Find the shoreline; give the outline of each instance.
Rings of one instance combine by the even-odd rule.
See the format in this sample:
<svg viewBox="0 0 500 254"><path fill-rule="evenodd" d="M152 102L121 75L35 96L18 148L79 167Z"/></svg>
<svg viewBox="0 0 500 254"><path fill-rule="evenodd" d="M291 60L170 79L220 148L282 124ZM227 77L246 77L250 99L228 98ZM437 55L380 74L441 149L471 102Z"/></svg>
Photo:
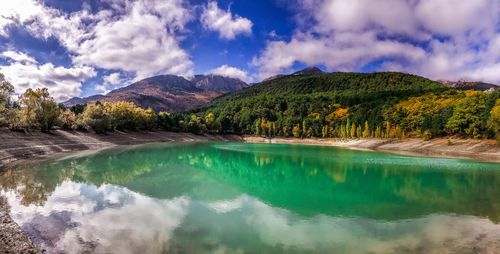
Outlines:
<svg viewBox="0 0 500 254"><path fill-rule="evenodd" d="M125 132L116 131L110 132L106 135L80 131L71 131L55 130L50 134L37 131L29 133L15 132L4 129L0 129L0 172L5 167L27 160L46 158L58 154L79 151L85 151L89 150L94 151L120 146L167 142L195 142L199 141L242 142L242 137L235 135L199 135L188 133L181 133L161 131Z"/></svg>
<svg viewBox="0 0 500 254"><path fill-rule="evenodd" d="M500 162L500 149L495 140L459 139L457 138L437 138L427 141L417 138L395 139L374 139L376 138L343 140L328 138L313 138L305 139L286 137L280 137L270 138L251 136L243 136L244 142L253 143L297 144L306 145L316 145L342 147L357 150L373 151L389 153L401 155L441 158L449 158L470 159L489 162ZM452 144L448 145L448 139Z"/></svg>
<svg viewBox="0 0 500 254"><path fill-rule="evenodd" d="M77 152L87 153L122 146L137 145L150 143L169 142L193 142L208 141L231 142L242 142L242 137L235 135L197 135L189 133L179 133L162 131L142 132L111 132L106 135L96 134L88 132L55 130L50 134L37 131L29 133L15 132L4 129L0 129L0 174L6 168L25 162L33 160L39 160L59 156L70 156ZM14 220L9 215L10 209L4 197L0 195L0 252L11 253L42 253Z"/></svg>
<svg viewBox="0 0 500 254"><path fill-rule="evenodd" d="M268 138L252 136L224 135L197 135L189 133L178 133L162 131L142 132L112 132L106 135L94 134L89 132L56 130L50 134L38 132L27 133L15 132L0 129L0 173L7 167L31 160L41 159L58 156L70 156L78 152L87 153L120 146L137 145L150 143L171 142L196 142L205 141L292 144L333 146L359 150L377 151L404 155L434 157L461 158L495 162L500 162L500 148L494 140L452 139L435 139L428 141L424 141L420 139L362 139L356 140L320 139L309 139L287 138L282 137ZM9 206L0 195L0 250L15 253L21 252L26 253L41 253L17 224L9 217ZM448 140L454 144L448 146Z"/></svg>

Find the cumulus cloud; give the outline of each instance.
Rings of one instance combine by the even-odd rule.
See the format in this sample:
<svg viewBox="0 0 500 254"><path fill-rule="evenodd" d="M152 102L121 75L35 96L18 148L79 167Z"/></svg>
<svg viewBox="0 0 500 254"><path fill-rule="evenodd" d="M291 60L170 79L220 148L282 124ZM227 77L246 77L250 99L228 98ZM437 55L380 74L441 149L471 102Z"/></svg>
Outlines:
<svg viewBox="0 0 500 254"><path fill-rule="evenodd" d="M23 5L18 8L14 6L7 10L2 10L2 20L0 20L0 32L5 30L8 25L15 24L23 24L33 36L44 39L55 38L71 53L73 63L79 65L89 65L106 69L120 70L136 74L138 79L157 74L175 74L189 76L193 74L191 61L188 54L180 47L181 36L179 34L187 22L192 19L191 14L184 4L182 0L146 0L124 1L106 0L112 8L102 10L96 13L91 13L86 9L69 14L53 8L45 6L35 0L23 0Z"/></svg>
<svg viewBox="0 0 500 254"><path fill-rule="evenodd" d="M200 20L203 25L206 29L218 32L220 37L229 40L233 39L239 34L244 34L249 35L252 33L252 29L253 23L249 19L241 17L237 15L233 16L230 10L226 11L223 10L218 7L217 2L209 2L203 9Z"/></svg>
<svg viewBox="0 0 500 254"><path fill-rule="evenodd" d="M235 78L245 81L249 81L249 77L247 72L237 68L226 65L223 65L219 67L208 72L214 74L228 77Z"/></svg>
<svg viewBox="0 0 500 254"><path fill-rule="evenodd" d="M60 102L75 96L80 96L82 83L92 77L97 76L94 68L86 66L75 66L68 68L61 66L55 66L51 63L40 64L33 58L21 52L7 51L1 54L0 57L8 59L9 65L0 65L0 73L4 74L7 80L11 82L15 88L15 92L19 94L29 88L33 89L47 87L50 93L56 101Z"/></svg>
<svg viewBox="0 0 500 254"><path fill-rule="evenodd" d="M0 3L1 6L0 11L0 36L7 36L7 30L9 26L18 23L23 23L31 19L35 16L42 12L44 8L39 2L31 0L26 0L6 1L2 0Z"/></svg>
<svg viewBox="0 0 500 254"><path fill-rule="evenodd" d="M500 70L498 66L500 59L499 49L500 3L496 0L485 0L471 1L449 0L438 1L428 0L407 1L391 0L372 1L368 0L298 0L298 11L297 20L299 25L290 40L270 40L261 54L253 59L252 63L260 68L259 78L265 78L291 68L297 62L312 65L322 64L330 70L351 71L358 71L371 62L383 61L379 70L399 70L418 74L437 79L450 79L465 78L500 83Z"/></svg>
<svg viewBox="0 0 500 254"><path fill-rule="evenodd" d="M115 86L120 84L125 81L121 77L121 73L119 72L115 72L108 75L103 76L102 80L103 78L104 83L100 85L96 85L95 88L96 90L101 91L102 91L102 94L106 94L112 90L112 86Z"/></svg>

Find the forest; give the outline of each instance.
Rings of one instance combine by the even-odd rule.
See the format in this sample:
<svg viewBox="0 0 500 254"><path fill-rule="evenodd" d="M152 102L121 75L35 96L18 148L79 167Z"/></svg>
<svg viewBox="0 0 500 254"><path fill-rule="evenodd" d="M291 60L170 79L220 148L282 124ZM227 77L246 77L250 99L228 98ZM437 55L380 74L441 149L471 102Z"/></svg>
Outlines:
<svg viewBox="0 0 500 254"><path fill-rule="evenodd" d="M168 131L219 134L257 135L269 137L278 136L305 138L317 137L328 138L394 138L417 137L426 140L437 137L452 136L468 138L497 138L500 142L500 92L462 91L446 87L439 83L419 76L404 73L385 72L381 73L334 73L311 76L297 76L291 75L268 81L262 82L236 92L221 96L203 107L192 111L179 113L155 112L151 109L142 109L129 102L105 103L98 103L90 105L77 105L67 108L61 104L57 105L46 89L28 90L15 100L11 98L15 88L0 75L0 126L5 126L12 130L28 131L35 128L48 133L54 127L66 129L90 130L100 133L116 130L129 131L162 129Z"/></svg>

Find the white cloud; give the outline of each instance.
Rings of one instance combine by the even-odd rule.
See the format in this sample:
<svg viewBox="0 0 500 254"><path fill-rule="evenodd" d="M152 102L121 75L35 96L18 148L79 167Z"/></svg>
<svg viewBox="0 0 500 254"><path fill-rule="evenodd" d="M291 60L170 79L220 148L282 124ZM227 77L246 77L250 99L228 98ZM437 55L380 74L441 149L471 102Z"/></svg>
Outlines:
<svg viewBox="0 0 500 254"><path fill-rule="evenodd" d="M22 52L8 51L6 51L1 54L1 55L6 58L10 59L16 62L32 64L36 64L37 62L35 59L29 56Z"/></svg>
<svg viewBox="0 0 500 254"><path fill-rule="evenodd" d="M40 3L36 1L30 0L17 0L13 1L7 0L0 0L0 36L7 36L7 30L8 26L18 23L23 23L31 19L35 16L42 12L44 7Z"/></svg>
<svg viewBox="0 0 500 254"><path fill-rule="evenodd" d="M122 81L120 77L121 74L118 72L114 72L116 73L112 73L103 77L103 80L107 83L114 85L118 84Z"/></svg>
<svg viewBox="0 0 500 254"><path fill-rule="evenodd" d="M252 29L253 23L249 19L241 17L237 15L233 16L229 9L228 12L218 8L217 2L209 2L203 9L200 20L205 28L210 30L219 32L219 37L229 40L233 39L239 34L244 34L249 35L252 33Z"/></svg>
<svg viewBox="0 0 500 254"><path fill-rule="evenodd" d="M245 81L249 81L249 77L247 72L237 68L226 65L223 65L219 67L208 72L214 74L228 77L235 78Z"/></svg>
<svg viewBox="0 0 500 254"><path fill-rule="evenodd" d="M103 76L102 80L103 78L104 83L100 85L96 85L95 88L96 90L101 91L102 91L102 94L106 94L111 91L111 90L116 88L116 85L118 85L124 82L125 80L121 78L121 73L119 72L115 72L108 75L104 76Z"/></svg>
<svg viewBox="0 0 500 254"><path fill-rule="evenodd" d="M66 100L72 97L79 96L81 92L82 81L83 82L92 77L97 76L94 68L86 66L75 66L68 68L60 66L55 66L51 63L40 64L33 58L23 53L10 51L1 53L1 57L9 59L9 65L0 65L0 73L4 74L7 80L11 82L15 88L15 92L19 94L30 88L34 89L46 87L55 100L59 102Z"/></svg>
<svg viewBox="0 0 500 254"><path fill-rule="evenodd" d="M89 65L106 69L120 70L136 74L138 79L157 74L175 74L189 76L193 74L191 61L188 54L180 47L179 43L182 39L179 34L187 22L192 19L190 11L185 7L182 0L145 0L125 1L105 0L114 8L100 11L94 14L89 13L86 9L68 14L53 8L45 6L34 0L22 0L24 6L12 8L2 11L2 15L7 13L7 17L20 17L0 20L0 31L5 31L6 26L14 23L24 25L33 36L45 39L52 37L57 39L70 52L74 64L81 65ZM32 11L25 11L23 7Z"/></svg>
<svg viewBox="0 0 500 254"><path fill-rule="evenodd" d="M381 66L381 70L395 69L418 74L437 79L452 79L465 78L500 83L499 67L500 61L500 15L500 2L496 0L483 0L471 1L449 0L438 1L430 0L401 1L397 0L299 0L297 20L300 25L289 40L270 40L261 54L253 59L253 64L260 68L259 78L264 78L288 70L297 62L311 65L324 64L329 70L358 71L367 64L377 60L388 59Z"/></svg>

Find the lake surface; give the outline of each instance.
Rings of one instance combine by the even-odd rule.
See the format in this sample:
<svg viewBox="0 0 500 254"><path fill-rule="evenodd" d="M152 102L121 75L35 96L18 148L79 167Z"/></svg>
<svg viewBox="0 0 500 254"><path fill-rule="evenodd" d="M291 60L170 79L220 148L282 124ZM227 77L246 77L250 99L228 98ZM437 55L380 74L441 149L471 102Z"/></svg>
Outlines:
<svg viewBox="0 0 500 254"><path fill-rule="evenodd" d="M105 150L97 153L41 162L6 171L0 175L0 194L6 196L11 207L11 216L40 248L52 253L320 253L500 253L500 164L454 159L412 157L331 147L269 144L221 143L181 143L145 145Z"/></svg>

